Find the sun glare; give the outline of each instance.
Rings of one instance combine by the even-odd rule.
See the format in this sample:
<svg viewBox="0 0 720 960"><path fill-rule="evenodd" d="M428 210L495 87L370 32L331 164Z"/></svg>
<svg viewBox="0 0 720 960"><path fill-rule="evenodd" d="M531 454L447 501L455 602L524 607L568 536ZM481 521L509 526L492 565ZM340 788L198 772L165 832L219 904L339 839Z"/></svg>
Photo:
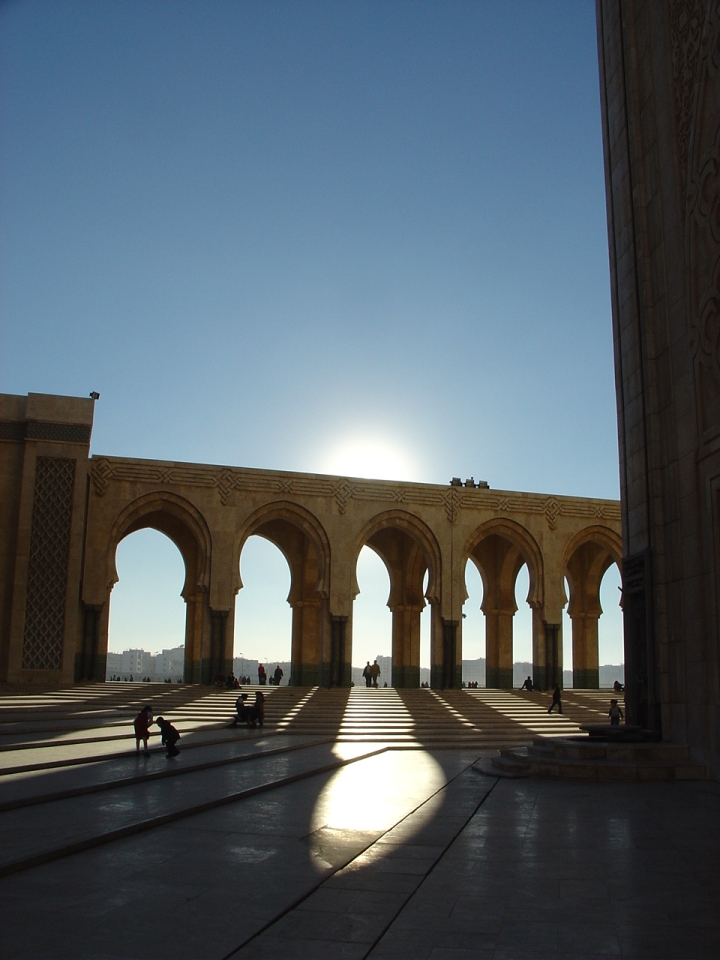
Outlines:
<svg viewBox="0 0 720 960"><path fill-rule="evenodd" d="M418 466L411 455L403 447L384 438L361 436L346 439L335 445L327 452L322 461L322 472L360 478L392 480L418 480Z"/></svg>

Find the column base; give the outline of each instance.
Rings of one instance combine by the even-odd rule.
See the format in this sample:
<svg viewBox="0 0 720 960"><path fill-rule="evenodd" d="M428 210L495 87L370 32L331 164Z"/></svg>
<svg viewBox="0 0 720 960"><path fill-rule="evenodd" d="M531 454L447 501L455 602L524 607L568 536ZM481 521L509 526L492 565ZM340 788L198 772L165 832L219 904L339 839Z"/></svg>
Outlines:
<svg viewBox="0 0 720 960"><path fill-rule="evenodd" d="M498 668L486 667L486 688L509 689L513 689L513 672L512 668Z"/></svg>
<svg viewBox="0 0 720 960"><path fill-rule="evenodd" d="M420 668L417 666L392 666L392 686L396 688L418 688L420 685Z"/></svg>
<svg viewBox="0 0 720 960"><path fill-rule="evenodd" d="M106 665L107 661L105 655L93 657L91 664L87 664L87 658L83 658L82 653L76 653L74 663L74 682L92 681L103 682L106 677Z"/></svg>
<svg viewBox="0 0 720 960"><path fill-rule="evenodd" d="M292 667L289 681L289 685L294 686L299 686L312 687L320 685L320 667L316 664L297 664Z"/></svg>
<svg viewBox="0 0 720 960"><path fill-rule="evenodd" d="M599 669L573 669L573 684L574 688L589 689L599 689Z"/></svg>
<svg viewBox="0 0 720 960"><path fill-rule="evenodd" d="M444 683L444 669L442 664L431 665L431 680L430 682L431 688L438 689L462 689L462 665L455 665L452 682L451 684Z"/></svg>
<svg viewBox="0 0 720 960"><path fill-rule="evenodd" d="M352 680L352 668L351 664L342 664L340 671L340 683L333 682L332 664L328 661L321 663L318 673L318 685L328 687L336 686L345 687L350 687Z"/></svg>

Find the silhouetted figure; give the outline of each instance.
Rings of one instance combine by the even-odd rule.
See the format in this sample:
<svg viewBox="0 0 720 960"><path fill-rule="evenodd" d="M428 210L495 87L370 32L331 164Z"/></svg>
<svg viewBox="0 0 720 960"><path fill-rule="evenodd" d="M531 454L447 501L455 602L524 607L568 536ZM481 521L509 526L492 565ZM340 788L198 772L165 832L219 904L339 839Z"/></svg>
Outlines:
<svg viewBox="0 0 720 960"><path fill-rule="evenodd" d="M267 676L266 671L263 664L261 662L258 666L258 681L260 685L266 685Z"/></svg>
<svg viewBox="0 0 720 960"><path fill-rule="evenodd" d="M553 693L552 703L548 710L548 713L551 713L554 707L557 705L559 713L562 714L561 689L559 683L556 683Z"/></svg>
<svg viewBox="0 0 720 960"><path fill-rule="evenodd" d="M246 702L248 695L246 694L241 694L236 701L236 714L230 725L232 727L237 727L238 723L245 723L247 720L247 715L250 709L247 705Z"/></svg>
<svg viewBox="0 0 720 960"><path fill-rule="evenodd" d="M365 680L365 684L366 688L371 687L372 683L372 669L369 661L367 661L364 669L363 670L362 675Z"/></svg>
<svg viewBox="0 0 720 960"><path fill-rule="evenodd" d="M136 753L139 753L140 740L144 740L144 752L145 756L149 756L148 742L149 734L149 728L153 722L153 716L151 706L145 705L134 720L134 725L136 744Z"/></svg>
<svg viewBox="0 0 720 960"><path fill-rule="evenodd" d="M255 702L249 710L247 716L248 726L253 728L259 725L261 728L264 724L264 694L258 690L255 695Z"/></svg>
<svg viewBox="0 0 720 960"><path fill-rule="evenodd" d="M179 750L176 745L180 735L176 728L168 721L162 717L158 717L156 722L161 731L162 739L162 743L167 747L167 758L178 756Z"/></svg>
<svg viewBox="0 0 720 960"><path fill-rule="evenodd" d="M279 686L284 675L284 673L279 664L275 667L274 675L275 686Z"/></svg>
<svg viewBox="0 0 720 960"><path fill-rule="evenodd" d="M381 670L376 659L370 669L371 671L372 682L372 686L377 689L378 687L378 678L381 672Z"/></svg>
<svg viewBox="0 0 720 960"><path fill-rule="evenodd" d="M617 680L615 680L613 686L614 691L618 693L623 692L624 692L624 685L623 685Z"/></svg>
<svg viewBox="0 0 720 960"><path fill-rule="evenodd" d="M533 692L533 684L532 677L528 676L520 689L522 690L526 690L529 692Z"/></svg>
<svg viewBox="0 0 720 960"><path fill-rule="evenodd" d="M608 712L608 716L610 720L610 724L613 726L619 726L621 718L624 721L624 714L618 703L617 699L611 699L610 704L610 708Z"/></svg>

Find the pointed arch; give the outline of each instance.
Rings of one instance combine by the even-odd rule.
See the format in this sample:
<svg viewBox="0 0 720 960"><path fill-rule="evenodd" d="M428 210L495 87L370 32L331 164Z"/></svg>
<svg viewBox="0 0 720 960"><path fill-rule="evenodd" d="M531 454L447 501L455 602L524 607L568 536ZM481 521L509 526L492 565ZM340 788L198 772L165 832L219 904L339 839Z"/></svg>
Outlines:
<svg viewBox="0 0 720 960"><path fill-rule="evenodd" d="M239 530L235 538L233 570L236 580L233 586L236 593L243 587L240 572L240 559L243 546L249 537L258 534L271 540L283 553L291 564L283 537L273 537L271 526L279 521L284 522L307 537L314 547L318 563L317 581L314 588L319 596L325 598L329 597L330 569L330 542L323 525L308 509L290 501L274 501L259 508L248 517Z"/></svg>
<svg viewBox="0 0 720 960"><path fill-rule="evenodd" d="M107 565L109 590L119 580L115 560L118 543L128 535L140 529L152 528L168 536L179 549L185 563L186 573L183 596L207 590L209 584L212 541L208 525L200 511L190 502L184 498L167 491L158 491L141 496L127 505L115 519L108 542Z"/></svg>
<svg viewBox="0 0 720 960"><path fill-rule="evenodd" d="M479 571L483 582L484 589L487 589L486 577L473 553L478 545L486 538L493 535L498 536L508 541L515 547L528 567L529 577L529 587L527 600L531 607L541 607L543 602L543 560L541 550L532 534L520 524L507 518L495 518L485 522L475 529L466 542L464 550L464 559L472 559Z"/></svg>
<svg viewBox="0 0 720 960"><path fill-rule="evenodd" d="M563 556L563 569L566 569L574 553L586 543L591 542L595 543L606 548L612 559L622 571L622 540L620 534L605 526L597 524L585 528L571 538L565 548Z"/></svg>
<svg viewBox="0 0 720 960"><path fill-rule="evenodd" d="M391 528L402 531L421 548L423 557L428 569L428 585L425 596L430 603L440 603L441 577L442 572L441 561L441 552L434 534L428 525L418 517L408 511L400 510L389 510L377 515L365 525L356 538L354 548L354 557L359 556L360 551L374 535L386 529ZM412 565L417 566L420 557L414 556ZM354 595L359 591L355 580Z"/></svg>

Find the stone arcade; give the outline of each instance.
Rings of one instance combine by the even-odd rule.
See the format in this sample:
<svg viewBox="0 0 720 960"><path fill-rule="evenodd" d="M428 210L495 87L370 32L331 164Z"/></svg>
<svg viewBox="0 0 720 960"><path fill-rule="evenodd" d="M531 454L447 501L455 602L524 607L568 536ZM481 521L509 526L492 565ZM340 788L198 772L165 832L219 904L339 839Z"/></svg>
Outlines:
<svg viewBox="0 0 720 960"><path fill-rule="evenodd" d="M11 682L104 680L111 590L117 579L114 554L121 539L146 526L164 532L177 546L185 560L185 680L206 683L232 668L235 595L240 589L240 555L246 539L257 533L280 548L291 569L292 683L298 685L350 686L353 600L358 592L355 572L358 555L364 544L376 551L387 566L391 585L393 684L398 687L419 687L421 611L431 604L431 683L436 689L461 686L462 629L466 561L470 558L483 576L488 686L511 687L515 580L523 564L528 565L532 614L534 682L543 689L562 677L561 613L566 603L573 624L574 686L598 687L599 584L608 566L621 560L620 511L618 502L491 490L486 487L387 482L318 475L107 457L88 457L94 400L33 394L0 397L0 473L3 505L0 560L1 678Z"/></svg>

